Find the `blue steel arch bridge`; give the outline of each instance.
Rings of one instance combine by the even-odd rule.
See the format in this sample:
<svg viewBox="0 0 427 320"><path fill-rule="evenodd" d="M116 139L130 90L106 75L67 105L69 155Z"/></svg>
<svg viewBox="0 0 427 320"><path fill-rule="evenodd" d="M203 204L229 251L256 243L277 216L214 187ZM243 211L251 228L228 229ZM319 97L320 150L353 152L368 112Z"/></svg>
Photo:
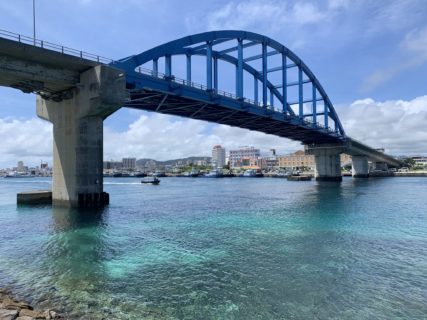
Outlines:
<svg viewBox="0 0 427 320"><path fill-rule="evenodd" d="M19 89L27 93L33 92L37 94L37 115L53 123L54 151L53 199L54 203L76 206L81 200L86 203L98 202L102 193L103 120L122 106L239 127L300 141L306 146L306 152L315 155L315 174L317 180L341 180L340 153L346 153L352 156L353 176L369 176L368 160L398 166L402 163L394 158L347 136L331 101L317 78L298 56L279 42L259 34L241 31L216 31L197 34L169 42L146 51L120 60L112 60L43 41L0 30L0 85Z"/></svg>
<svg viewBox="0 0 427 320"><path fill-rule="evenodd" d="M130 98L124 106L129 107L229 125L258 131L300 141L304 144L335 143L347 142L346 134L332 103L317 78L300 58L285 46L274 40L256 33L240 31L213 31L181 38L156 47L144 52L111 63L111 65L125 71L127 87L130 91ZM230 72L221 72L220 64L229 64L235 69L235 93L220 90L219 83L224 78L230 77ZM203 56L205 80L203 84L192 81L192 59ZM179 57L185 57L185 76L181 78L174 75L174 60ZM250 83L250 89L244 94L244 80ZM290 99L290 91L293 87L297 89L294 97ZM164 69L159 71L160 61ZM290 79L290 74L294 74L294 79Z"/></svg>

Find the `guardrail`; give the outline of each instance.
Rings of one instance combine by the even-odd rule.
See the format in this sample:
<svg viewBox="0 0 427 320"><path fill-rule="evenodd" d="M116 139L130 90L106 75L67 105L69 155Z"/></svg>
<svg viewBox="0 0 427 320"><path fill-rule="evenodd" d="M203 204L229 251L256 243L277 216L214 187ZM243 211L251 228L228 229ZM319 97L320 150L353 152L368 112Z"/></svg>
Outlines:
<svg viewBox="0 0 427 320"><path fill-rule="evenodd" d="M0 29L0 37L33 46L42 48L69 55L83 59L89 60L103 64L109 64L115 60L108 58L98 55L93 54L86 52L45 41L22 35L8 31Z"/></svg>
<svg viewBox="0 0 427 320"><path fill-rule="evenodd" d="M115 61L109 58L64 46L41 40L0 29L0 37L29 45L46 49L84 59L97 62L103 64L109 64ZM139 73L144 74L163 79L169 79L176 83L188 86L201 90L206 91L208 90L207 86L173 76L166 76L166 74L154 71L146 68L138 67L135 71ZM263 106L260 102L247 98L243 98L243 101L261 108L277 112L282 113L282 110L278 109L271 105ZM217 94L228 98L239 99L236 95L222 90L214 89L210 89ZM316 123L315 127L326 130L330 133L338 136L335 130L334 130L329 127L325 127L319 123ZM307 126L313 126L312 121L305 119L300 119L301 124Z"/></svg>
<svg viewBox="0 0 427 320"><path fill-rule="evenodd" d="M135 72L162 79L168 79L176 83L192 87L201 90L206 91L209 89L205 85L180 78L173 76L168 76L163 73L149 69L140 67L136 67ZM261 108L270 110L274 112L278 112L283 113L282 110L275 108L271 105L263 106L261 103L251 99L245 98L244 97L243 101L251 104ZM211 89L211 91L219 95L230 98L235 99L239 99L236 95L228 92L216 89ZM317 122L315 127L321 129L328 131L330 134L338 136L340 135L334 130L332 128L323 126L321 123ZM301 124L309 127L313 127L313 122L309 119L299 119Z"/></svg>

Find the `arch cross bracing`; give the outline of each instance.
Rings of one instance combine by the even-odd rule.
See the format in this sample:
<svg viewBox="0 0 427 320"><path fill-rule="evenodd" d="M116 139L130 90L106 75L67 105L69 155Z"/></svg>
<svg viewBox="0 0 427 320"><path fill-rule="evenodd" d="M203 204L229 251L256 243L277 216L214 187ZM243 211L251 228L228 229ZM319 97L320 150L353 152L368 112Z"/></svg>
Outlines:
<svg viewBox="0 0 427 320"><path fill-rule="evenodd" d="M172 41L135 55L113 62L112 65L126 71L127 86L130 91L130 99L125 106L141 109L236 126L298 140L304 143L332 143L346 141L346 135L338 116L328 96L318 80L301 59L290 50L278 42L265 36L245 31L213 31L193 35ZM203 73L204 83L200 84L192 81L195 57L202 57L204 62ZM185 79L178 78L174 73L175 67L172 62L178 57L184 58L185 68ZM219 90L219 81L232 76L235 80L235 92L230 94L228 90ZM219 63L229 64L234 69L232 74L224 72L218 67ZM290 87L296 87L296 99L290 100ZM290 79L291 70L296 79ZM164 69L164 73L159 70L160 64ZM151 68L145 68L148 63Z"/></svg>

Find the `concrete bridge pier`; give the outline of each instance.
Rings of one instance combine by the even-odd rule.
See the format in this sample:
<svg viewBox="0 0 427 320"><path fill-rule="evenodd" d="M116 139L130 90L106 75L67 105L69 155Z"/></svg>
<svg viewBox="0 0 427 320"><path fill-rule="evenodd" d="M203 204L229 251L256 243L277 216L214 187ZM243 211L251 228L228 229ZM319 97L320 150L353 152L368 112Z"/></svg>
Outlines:
<svg viewBox="0 0 427 320"><path fill-rule="evenodd" d="M352 158L352 174L353 178L368 178L369 176L369 170L368 159L366 156L362 156L358 155L358 156L353 155Z"/></svg>
<svg viewBox="0 0 427 320"><path fill-rule="evenodd" d="M306 146L306 154L311 154L315 156L315 179L319 181L342 181L341 169L340 154L345 151L343 145L325 144L319 144L312 146Z"/></svg>
<svg viewBox="0 0 427 320"><path fill-rule="evenodd" d="M57 102L37 96L37 116L53 123L53 174L52 201L54 205L77 207L97 207L108 203L109 198L107 194L103 192L103 120L121 107L126 99L125 76L122 71L108 66L99 65L80 74L80 82L76 88L70 89L70 99Z"/></svg>

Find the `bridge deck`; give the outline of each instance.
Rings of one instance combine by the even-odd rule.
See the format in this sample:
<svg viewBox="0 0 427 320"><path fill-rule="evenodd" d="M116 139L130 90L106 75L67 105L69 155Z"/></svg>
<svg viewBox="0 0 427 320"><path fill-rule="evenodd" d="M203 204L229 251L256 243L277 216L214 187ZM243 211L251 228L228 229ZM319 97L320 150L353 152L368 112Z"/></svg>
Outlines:
<svg viewBox="0 0 427 320"><path fill-rule="evenodd" d="M66 48L58 46L60 51L56 50L48 43L44 43L42 47L3 38L0 32L0 86L13 87L21 90L25 92L36 92L55 93L63 91L73 87L80 81L79 75L90 68L100 64L100 62L88 60L83 57L77 57L68 53Z"/></svg>
<svg viewBox="0 0 427 320"><path fill-rule="evenodd" d="M144 75L137 75L138 88L144 89L131 90L131 100L126 103L127 107L207 121L248 129L300 141L304 144L319 143L342 143L344 138L324 128L315 127L309 122L305 122L297 117L291 117L285 114L249 103L184 85L158 78Z"/></svg>

